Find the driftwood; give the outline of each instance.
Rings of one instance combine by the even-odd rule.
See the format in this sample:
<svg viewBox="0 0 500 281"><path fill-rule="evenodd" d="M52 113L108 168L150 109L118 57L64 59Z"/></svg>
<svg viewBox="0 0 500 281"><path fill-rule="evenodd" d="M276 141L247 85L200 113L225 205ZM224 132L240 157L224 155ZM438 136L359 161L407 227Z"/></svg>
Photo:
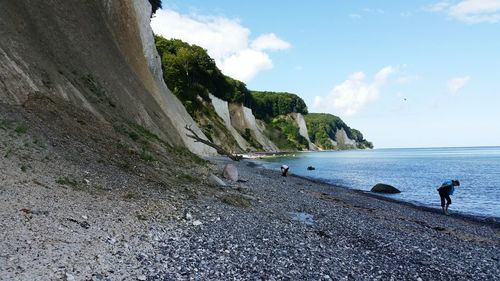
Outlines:
<svg viewBox="0 0 500 281"><path fill-rule="evenodd" d="M235 161L238 161L242 159L242 156L233 154L229 152L223 148L207 140L201 138L192 130L190 126L186 125L185 129L189 131L192 135L188 134L185 134L189 137L195 140L195 142L200 142L215 149L216 150L218 154L224 155Z"/></svg>

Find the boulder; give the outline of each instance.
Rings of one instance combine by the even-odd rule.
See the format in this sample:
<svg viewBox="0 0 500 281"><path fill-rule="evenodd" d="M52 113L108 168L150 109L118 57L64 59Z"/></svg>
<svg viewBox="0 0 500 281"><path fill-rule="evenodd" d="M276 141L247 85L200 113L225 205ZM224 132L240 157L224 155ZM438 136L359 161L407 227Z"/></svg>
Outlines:
<svg viewBox="0 0 500 281"><path fill-rule="evenodd" d="M400 193L400 190L390 185L385 184L381 183L379 183L372 187L371 192L384 193Z"/></svg>
<svg viewBox="0 0 500 281"><path fill-rule="evenodd" d="M224 178L228 179L232 181L237 182L238 180L238 171L236 167L232 164L226 164L223 170L223 174Z"/></svg>

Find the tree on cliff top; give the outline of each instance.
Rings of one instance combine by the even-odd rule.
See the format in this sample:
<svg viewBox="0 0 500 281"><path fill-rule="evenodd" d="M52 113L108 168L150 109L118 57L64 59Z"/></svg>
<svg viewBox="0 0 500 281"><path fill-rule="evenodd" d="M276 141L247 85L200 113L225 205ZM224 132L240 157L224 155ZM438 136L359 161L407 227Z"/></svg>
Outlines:
<svg viewBox="0 0 500 281"><path fill-rule="evenodd" d="M281 115L285 115L293 112L307 114L308 112L307 107L303 99L296 95L291 93L283 92L254 91L251 91L251 98L245 105L252 109L255 116L259 119L266 120Z"/></svg>
<svg viewBox="0 0 500 281"><path fill-rule="evenodd" d="M206 50L199 46L190 44L177 39L166 39L160 36L155 36L155 43L161 59L163 69L164 79L170 89L182 102L186 107L190 114L202 108L200 98L205 101L210 102L209 97L209 93L223 100L231 102L244 103L251 98L250 93L243 82L234 79L223 74L214 61L208 54Z"/></svg>
<svg viewBox="0 0 500 281"><path fill-rule="evenodd" d="M149 0L150 3L152 7L152 14L154 14L157 10L162 8L162 1L160 0Z"/></svg>

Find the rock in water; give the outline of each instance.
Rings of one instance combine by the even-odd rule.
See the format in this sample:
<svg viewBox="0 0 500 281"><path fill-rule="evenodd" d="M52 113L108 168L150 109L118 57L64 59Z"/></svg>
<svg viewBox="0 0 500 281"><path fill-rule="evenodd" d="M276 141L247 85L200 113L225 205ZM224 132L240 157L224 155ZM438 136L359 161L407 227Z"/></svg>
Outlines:
<svg viewBox="0 0 500 281"><path fill-rule="evenodd" d="M236 167L232 164L226 164L223 170L223 174L224 178L228 179L235 182L238 181L238 171Z"/></svg>
<svg viewBox="0 0 500 281"><path fill-rule="evenodd" d="M374 186L373 186L371 190L372 192L385 193L400 193L400 190L390 185L379 183Z"/></svg>
<svg viewBox="0 0 500 281"><path fill-rule="evenodd" d="M211 185L218 186L228 186L222 180L213 174L209 174L208 179L208 180Z"/></svg>

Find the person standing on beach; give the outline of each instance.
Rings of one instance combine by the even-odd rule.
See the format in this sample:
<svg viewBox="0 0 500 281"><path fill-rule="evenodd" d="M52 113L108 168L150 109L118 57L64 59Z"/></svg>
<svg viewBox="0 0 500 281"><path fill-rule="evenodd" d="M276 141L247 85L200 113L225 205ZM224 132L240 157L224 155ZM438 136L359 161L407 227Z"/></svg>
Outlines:
<svg viewBox="0 0 500 281"><path fill-rule="evenodd" d="M444 214L448 215L448 206L452 203L451 200L450 195L453 195L455 186L460 186L460 182L457 180L450 180L443 182L443 183L437 190L439 193L441 202L441 206L443 210ZM446 199L446 203L445 205L445 201Z"/></svg>
<svg viewBox="0 0 500 281"><path fill-rule="evenodd" d="M283 165L282 164L281 169L282 176L285 176L286 177L288 173L289 167L287 165Z"/></svg>

